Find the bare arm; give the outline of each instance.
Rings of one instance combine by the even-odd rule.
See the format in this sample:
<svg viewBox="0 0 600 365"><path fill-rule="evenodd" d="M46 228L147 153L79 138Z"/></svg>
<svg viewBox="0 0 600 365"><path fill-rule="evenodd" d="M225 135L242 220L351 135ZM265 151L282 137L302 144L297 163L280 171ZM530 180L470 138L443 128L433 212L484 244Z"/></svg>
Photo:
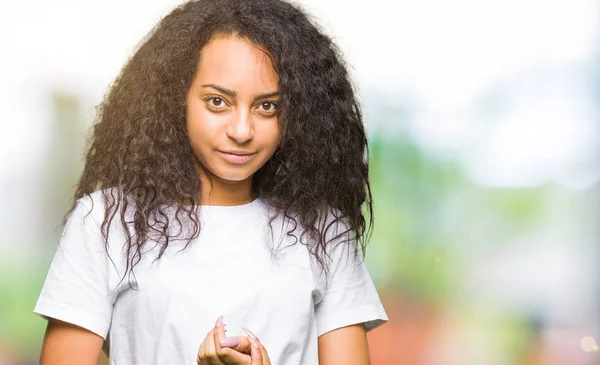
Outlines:
<svg viewBox="0 0 600 365"><path fill-rule="evenodd" d="M325 333L318 338L319 365L369 365L370 363L368 344L365 328L363 324L358 324L341 328Z"/></svg>
<svg viewBox="0 0 600 365"><path fill-rule="evenodd" d="M40 365L96 365L104 342L102 337L90 331L75 325L54 319L49 319L43 343Z"/></svg>

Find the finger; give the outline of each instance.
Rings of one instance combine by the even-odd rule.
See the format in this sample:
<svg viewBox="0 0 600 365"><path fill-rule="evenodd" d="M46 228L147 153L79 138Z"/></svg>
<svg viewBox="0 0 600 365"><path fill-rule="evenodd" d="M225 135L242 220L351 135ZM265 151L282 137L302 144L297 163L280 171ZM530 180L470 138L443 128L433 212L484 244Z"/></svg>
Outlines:
<svg viewBox="0 0 600 365"><path fill-rule="evenodd" d="M227 338L225 335L225 331L223 321L223 316L220 316L215 325L216 326L213 332L213 341L218 359L226 363L243 364L247 364L250 362L249 349L246 354L228 347L224 347L221 345L222 341L225 345L233 345L233 347L240 347L240 342L237 337L231 337ZM248 341L246 337L246 342Z"/></svg>
<svg viewBox="0 0 600 365"><path fill-rule="evenodd" d="M247 328L245 327L240 328L248 335L248 337L254 340L258 340L258 337L251 331Z"/></svg>
<svg viewBox="0 0 600 365"><path fill-rule="evenodd" d="M260 352L262 357L262 365L271 365L270 359L268 354L265 348L262 344L259 339L256 339L256 341L260 348Z"/></svg>
<svg viewBox="0 0 600 365"><path fill-rule="evenodd" d="M223 339L225 339L225 331L223 321L223 315L221 315L216 321L214 330L212 332L213 338L213 342L215 347L215 351L218 355L219 354L221 349L221 345L220 344Z"/></svg>
<svg viewBox="0 0 600 365"><path fill-rule="evenodd" d="M198 351L197 362L198 365L211 365L209 357L210 357L210 355L207 351L206 344L207 346L207 338L212 338L212 331L209 331L207 335L203 342L201 344Z"/></svg>
<svg viewBox="0 0 600 365"><path fill-rule="evenodd" d="M247 333L252 344L251 349L251 355L252 365L271 365L269 357L267 352L260 342L257 336L253 332L246 328L242 326L242 330Z"/></svg>
<svg viewBox="0 0 600 365"><path fill-rule="evenodd" d="M226 337L220 342L221 348L230 348L237 351L245 354L250 355L251 347L251 343L248 337L244 336L238 336L234 337Z"/></svg>
<svg viewBox="0 0 600 365"><path fill-rule="evenodd" d="M222 348L221 352L219 355L219 360L226 364L250 364L251 360L250 355L239 352L230 348Z"/></svg>
<svg viewBox="0 0 600 365"><path fill-rule="evenodd" d="M225 340L225 332L223 320L224 316L222 315L216 320L215 327L212 333L212 341L214 345L214 350L217 357L221 362L225 361L225 358L229 358L223 350L221 346L221 341Z"/></svg>
<svg viewBox="0 0 600 365"><path fill-rule="evenodd" d="M261 355L262 357L262 365L271 365L270 357L269 356L265 348L260 341L257 340L258 343L259 341Z"/></svg>
<svg viewBox="0 0 600 365"><path fill-rule="evenodd" d="M251 356L251 365L264 365L263 362L263 352L261 351L261 347L260 342L256 339L250 338L251 343L252 342L250 358Z"/></svg>
<svg viewBox="0 0 600 365"><path fill-rule="evenodd" d="M213 329L207 336L204 341L204 345L203 360L207 365L223 365L219 358L215 347L214 340L214 335L215 329Z"/></svg>
<svg viewBox="0 0 600 365"><path fill-rule="evenodd" d="M205 348L204 350L205 342L203 341L200 346L198 351L197 358L197 364L200 365L204 365L204 354Z"/></svg>

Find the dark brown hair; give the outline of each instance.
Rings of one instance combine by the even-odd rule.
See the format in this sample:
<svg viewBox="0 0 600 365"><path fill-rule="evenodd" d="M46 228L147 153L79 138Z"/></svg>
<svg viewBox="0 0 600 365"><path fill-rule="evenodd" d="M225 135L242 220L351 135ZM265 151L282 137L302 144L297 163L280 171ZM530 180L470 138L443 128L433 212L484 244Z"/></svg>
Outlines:
<svg viewBox="0 0 600 365"><path fill-rule="evenodd" d="M75 201L100 189L105 199L105 214L102 231L106 244L111 223L118 216L125 229L128 271L140 260L143 245L152 237L158 236L162 245L158 259L171 240L180 239L168 227L191 223L191 233L185 238L188 244L200 231L197 209L201 185L186 128L186 96L196 72L202 48L216 35L235 35L249 40L265 51L271 59L278 75L281 100L279 121L281 129L280 143L272 158L253 176L253 190L278 214L288 218L304 229L299 237L289 231L299 242L307 244L322 266L327 267L326 246L341 236L363 252L373 223L371 194L368 176L367 140L362 119L362 114L346 69L332 40L321 32L298 7L281 0L197 0L182 4L161 20L140 45L114 82L99 106L84 169L74 197ZM342 222L345 230L332 239L328 229ZM165 211L165 207L175 207L177 213L174 220ZM323 212L333 212L334 220L323 221ZM126 214L127 210L134 211L130 219Z"/></svg>

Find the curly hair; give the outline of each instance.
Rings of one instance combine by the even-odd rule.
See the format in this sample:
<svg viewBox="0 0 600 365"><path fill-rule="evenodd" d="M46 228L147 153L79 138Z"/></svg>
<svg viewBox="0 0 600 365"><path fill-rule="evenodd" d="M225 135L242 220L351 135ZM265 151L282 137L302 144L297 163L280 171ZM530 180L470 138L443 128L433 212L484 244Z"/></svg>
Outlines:
<svg viewBox="0 0 600 365"><path fill-rule="evenodd" d="M353 243L354 252L363 254L373 226L372 199L368 176L368 150L361 110L345 66L333 41L314 25L306 14L296 6L281 0L198 0L184 3L163 18L142 41L111 86L99 106L82 175L76 189L72 211L80 198L102 189L106 214L100 228L107 248L110 224L118 216L126 234L127 272L140 261L143 245L157 233L162 244L157 259L161 257L169 243L180 236L171 233L169 225L192 223L186 246L200 233L200 222L196 208L200 205L201 182L195 166L196 160L188 137L186 123L186 95L197 71L201 50L214 36L231 35L247 39L265 52L271 59L277 74L281 98L279 120L281 132L280 142L273 157L253 175L253 189L277 214L292 220L294 228L286 233L302 243L311 241L310 250L322 268L327 269L328 257L326 247L340 237ZM328 232L336 223L343 223L344 231L332 238ZM324 210L334 215L333 221L322 220ZM164 207L175 207L175 218L170 218ZM298 225L303 228L300 238L293 231ZM132 208L133 216L125 215Z"/></svg>

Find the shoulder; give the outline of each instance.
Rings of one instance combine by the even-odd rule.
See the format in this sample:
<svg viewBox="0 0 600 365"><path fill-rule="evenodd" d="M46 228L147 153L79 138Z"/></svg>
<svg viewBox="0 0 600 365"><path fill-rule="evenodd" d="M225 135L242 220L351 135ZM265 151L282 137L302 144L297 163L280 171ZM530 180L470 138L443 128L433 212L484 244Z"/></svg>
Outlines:
<svg viewBox="0 0 600 365"><path fill-rule="evenodd" d="M102 226L106 216L107 201L115 201L119 198L115 189L102 189L83 196L75 201L72 209L68 215L66 223L67 227L70 225L82 225L88 228L97 229ZM110 223L111 227L115 225L115 223L120 223L120 219L112 219Z"/></svg>
<svg viewBox="0 0 600 365"><path fill-rule="evenodd" d="M104 263L108 256L113 257L113 262L122 261L123 251L123 246L121 243L125 241L124 231L121 225L121 220L118 216L113 219L108 218L108 230L105 230L103 224L105 220L105 197L103 193L107 190L99 190L78 199L74 204L74 206L67 219L59 241L59 249L65 254L83 261Z"/></svg>
<svg viewBox="0 0 600 365"><path fill-rule="evenodd" d="M348 220L338 208L328 207L321 209L317 229L325 239L324 246L324 251L327 261L336 260L340 260L345 255L352 253L358 253L357 243L354 238L355 236L351 226Z"/></svg>
<svg viewBox="0 0 600 365"><path fill-rule="evenodd" d="M84 196L76 201L68 219L70 221L76 221L87 224L86 225L94 223L98 226L103 221L105 213L105 199L103 194L103 190L99 190Z"/></svg>
<svg viewBox="0 0 600 365"><path fill-rule="evenodd" d="M324 279L336 273L341 267L348 266L357 266L361 264L362 260L353 230L346 217L344 217L340 210L332 207L322 208L316 229L324 240L322 243L315 241L311 247L313 264L318 276Z"/></svg>
<svg viewBox="0 0 600 365"><path fill-rule="evenodd" d="M339 235L343 235L351 233L351 227L347 219L339 209L331 207L327 207L322 210L322 218L325 224L325 227L328 231L328 233L333 235L332 238Z"/></svg>

